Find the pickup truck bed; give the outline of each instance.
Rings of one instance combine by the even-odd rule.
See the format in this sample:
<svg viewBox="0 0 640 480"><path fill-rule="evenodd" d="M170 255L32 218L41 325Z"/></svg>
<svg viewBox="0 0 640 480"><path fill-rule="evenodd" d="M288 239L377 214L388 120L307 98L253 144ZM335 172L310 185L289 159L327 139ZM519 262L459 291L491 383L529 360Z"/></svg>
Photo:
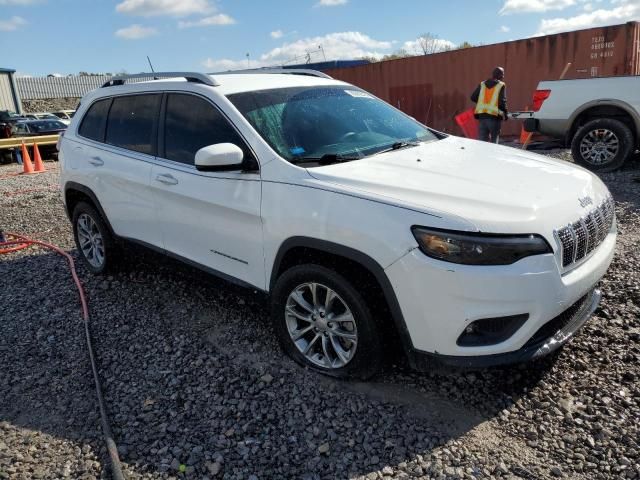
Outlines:
<svg viewBox="0 0 640 480"><path fill-rule="evenodd" d="M634 152L638 147L640 139L640 76L628 76L588 79L548 81L540 82L534 96L534 114L532 118L525 121L525 130L538 133L563 140L572 150L572 154L576 162L594 171L611 171L621 166Z"/></svg>

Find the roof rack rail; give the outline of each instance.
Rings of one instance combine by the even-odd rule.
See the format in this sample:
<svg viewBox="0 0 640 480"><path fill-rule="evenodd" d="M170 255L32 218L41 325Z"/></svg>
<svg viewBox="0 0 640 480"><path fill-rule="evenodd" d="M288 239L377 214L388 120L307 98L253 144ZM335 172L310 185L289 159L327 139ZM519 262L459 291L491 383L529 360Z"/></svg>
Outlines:
<svg viewBox="0 0 640 480"><path fill-rule="evenodd" d="M155 80L169 78L184 78L189 82L193 82L200 83L211 86L218 86L219 84L215 79L205 73L195 72L153 72L149 73L143 73L117 76L106 82L102 86L102 88L107 87L121 85L125 84L127 80L138 78L148 78Z"/></svg>
<svg viewBox="0 0 640 480"><path fill-rule="evenodd" d="M249 69L220 72L213 73L213 75L234 74L281 74L302 75L311 76L329 79L332 79L332 77L320 71L309 69L297 69L275 68L259 68L255 69Z"/></svg>

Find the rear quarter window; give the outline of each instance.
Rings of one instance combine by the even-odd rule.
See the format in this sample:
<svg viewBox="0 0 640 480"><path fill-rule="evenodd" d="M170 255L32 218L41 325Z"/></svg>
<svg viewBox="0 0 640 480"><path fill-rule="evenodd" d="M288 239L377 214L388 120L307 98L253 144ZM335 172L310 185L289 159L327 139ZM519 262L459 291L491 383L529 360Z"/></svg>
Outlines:
<svg viewBox="0 0 640 480"><path fill-rule="evenodd" d="M104 133L111 99L103 99L92 104L89 108L83 119L77 134L83 137L100 142L104 142Z"/></svg>

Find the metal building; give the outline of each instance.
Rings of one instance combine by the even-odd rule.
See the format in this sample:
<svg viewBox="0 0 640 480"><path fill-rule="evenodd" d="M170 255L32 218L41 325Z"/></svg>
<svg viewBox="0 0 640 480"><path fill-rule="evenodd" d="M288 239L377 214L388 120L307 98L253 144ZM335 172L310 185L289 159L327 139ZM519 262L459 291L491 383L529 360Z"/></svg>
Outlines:
<svg viewBox="0 0 640 480"><path fill-rule="evenodd" d="M11 112L22 113L22 108L19 94L18 93L14 76L15 70L12 69L0 68L0 110L8 110Z"/></svg>

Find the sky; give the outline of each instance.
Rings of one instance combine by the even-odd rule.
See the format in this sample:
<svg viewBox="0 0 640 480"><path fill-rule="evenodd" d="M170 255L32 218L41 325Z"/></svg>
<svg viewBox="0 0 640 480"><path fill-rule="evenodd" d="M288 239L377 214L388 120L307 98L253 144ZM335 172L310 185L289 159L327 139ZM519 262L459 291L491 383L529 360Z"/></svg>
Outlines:
<svg viewBox="0 0 640 480"><path fill-rule="evenodd" d="M81 71L103 73L150 71L146 60L148 55L156 71L219 71L232 69L302 63L308 58L312 61L380 57L402 49L417 53L416 37L427 32L437 37L440 46L454 46L464 42L488 44L540 35L640 20L640 0L393 0L41 0L0 0L0 67L16 69L19 75L73 74Z"/></svg>

